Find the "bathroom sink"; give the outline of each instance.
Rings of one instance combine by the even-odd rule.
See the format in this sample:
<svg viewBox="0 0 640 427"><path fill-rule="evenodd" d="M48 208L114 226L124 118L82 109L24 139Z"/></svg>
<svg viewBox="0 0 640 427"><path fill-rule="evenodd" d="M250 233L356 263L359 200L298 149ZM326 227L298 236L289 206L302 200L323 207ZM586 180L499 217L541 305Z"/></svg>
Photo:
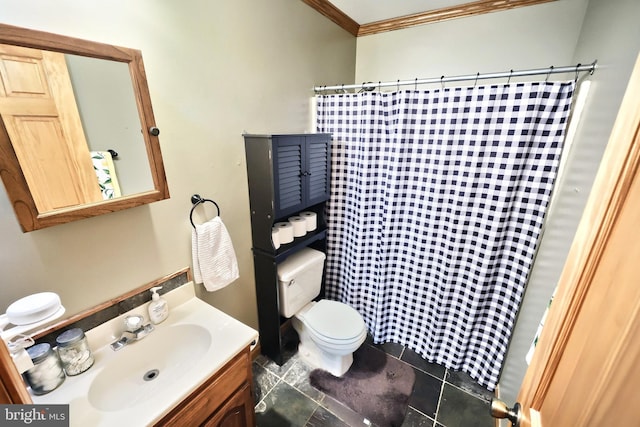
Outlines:
<svg viewBox="0 0 640 427"><path fill-rule="evenodd" d="M170 315L145 337L114 351L111 345L122 333L125 317L132 315L143 315L148 322L146 305L142 305L87 331L86 335L95 359L94 365L84 373L68 377L58 388L50 393L31 396L35 404L69 404L69 427L151 426L155 424L186 399L242 350L256 343L258 336L256 331L196 297L194 283L190 282L162 295L170 306Z"/></svg>
<svg viewBox="0 0 640 427"><path fill-rule="evenodd" d="M87 396L90 404L100 411L118 411L135 406L146 400L154 397L157 393L170 387L177 378L184 375L198 365L198 361L206 354L212 343L211 332L200 325L190 324L181 324L157 329L142 340L130 344L117 352L117 356L109 360L91 382Z"/></svg>

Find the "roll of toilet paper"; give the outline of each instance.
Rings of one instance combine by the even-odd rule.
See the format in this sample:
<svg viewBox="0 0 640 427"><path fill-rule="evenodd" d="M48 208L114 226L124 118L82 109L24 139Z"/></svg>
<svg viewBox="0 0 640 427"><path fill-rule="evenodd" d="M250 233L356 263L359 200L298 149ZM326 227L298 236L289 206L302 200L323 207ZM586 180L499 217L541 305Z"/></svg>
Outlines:
<svg viewBox="0 0 640 427"><path fill-rule="evenodd" d="M294 237L301 237L305 235L307 231L306 224L306 220L303 218L299 216L293 216L288 218L288 222L290 222L293 226L293 233Z"/></svg>
<svg viewBox="0 0 640 427"><path fill-rule="evenodd" d="M280 244L285 244L290 243L294 240L293 225L289 222L280 222L273 225L278 231L278 237Z"/></svg>
<svg viewBox="0 0 640 427"><path fill-rule="evenodd" d="M300 213L299 216L305 219L307 232L312 231L314 231L317 227L317 214L314 212L309 211L305 211Z"/></svg>
<svg viewBox="0 0 640 427"><path fill-rule="evenodd" d="M275 227L273 227L271 236L272 238L272 242L275 249L278 249L280 246L279 230Z"/></svg>

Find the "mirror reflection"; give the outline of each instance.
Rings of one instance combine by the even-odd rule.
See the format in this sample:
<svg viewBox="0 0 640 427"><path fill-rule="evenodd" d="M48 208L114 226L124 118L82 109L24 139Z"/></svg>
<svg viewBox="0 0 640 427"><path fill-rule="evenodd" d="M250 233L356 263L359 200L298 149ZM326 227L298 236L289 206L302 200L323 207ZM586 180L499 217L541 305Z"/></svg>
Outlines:
<svg viewBox="0 0 640 427"><path fill-rule="evenodd" d="M78 108L90 153L107 151L107 157L112 154L109 149L116 153L113 161L117 181L122 196L153 190L153 182L148 164L148 160L135 98L127 64L76 55L65 55L69 70ZM98 166L94 160L94 168Z"/></svg>
<svg viewBox="0 0 640 427"><path fill-rule="evenodd" d="M29 231L169 198L159 145L155 126L141 53L135 50L8 26L0 24L0 173L23 231Z"/></svg>

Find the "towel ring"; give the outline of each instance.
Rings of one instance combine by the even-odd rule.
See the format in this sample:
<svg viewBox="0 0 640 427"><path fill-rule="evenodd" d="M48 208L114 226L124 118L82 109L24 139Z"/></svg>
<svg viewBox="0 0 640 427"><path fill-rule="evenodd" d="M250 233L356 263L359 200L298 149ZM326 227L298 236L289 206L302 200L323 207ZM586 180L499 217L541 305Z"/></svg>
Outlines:
<svg viewBox="0 0 640 427"><path fill-rule="evenodd" d="M193 205L190 212L190 221L193 228L195 228L195 225L193 221L193 213L195 209L197 206L206 202L210 202L214 204L216 207L217 211L217 215L220 216L220 209L216 202L210 199L208 199L202 198L199 194L195 194L191 197L191 201Z"/></svg>

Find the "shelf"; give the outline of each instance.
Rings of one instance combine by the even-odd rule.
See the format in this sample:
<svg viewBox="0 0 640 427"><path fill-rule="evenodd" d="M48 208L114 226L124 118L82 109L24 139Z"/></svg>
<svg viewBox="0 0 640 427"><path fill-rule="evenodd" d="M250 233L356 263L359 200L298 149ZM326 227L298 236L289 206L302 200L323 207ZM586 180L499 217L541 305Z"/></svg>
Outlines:
<svg viewBox="0 0 640 427"><path fill-rule="evenodd" d="M253 248L253 251L262 255L273 257L276 262L279 262L283 260L293 253L300 249L308 246L312 243L326 238L326 225L308 233L305 236L294 238L294 241L290 243L282 245L276 250L270 252L259 248Z"/></svg>

